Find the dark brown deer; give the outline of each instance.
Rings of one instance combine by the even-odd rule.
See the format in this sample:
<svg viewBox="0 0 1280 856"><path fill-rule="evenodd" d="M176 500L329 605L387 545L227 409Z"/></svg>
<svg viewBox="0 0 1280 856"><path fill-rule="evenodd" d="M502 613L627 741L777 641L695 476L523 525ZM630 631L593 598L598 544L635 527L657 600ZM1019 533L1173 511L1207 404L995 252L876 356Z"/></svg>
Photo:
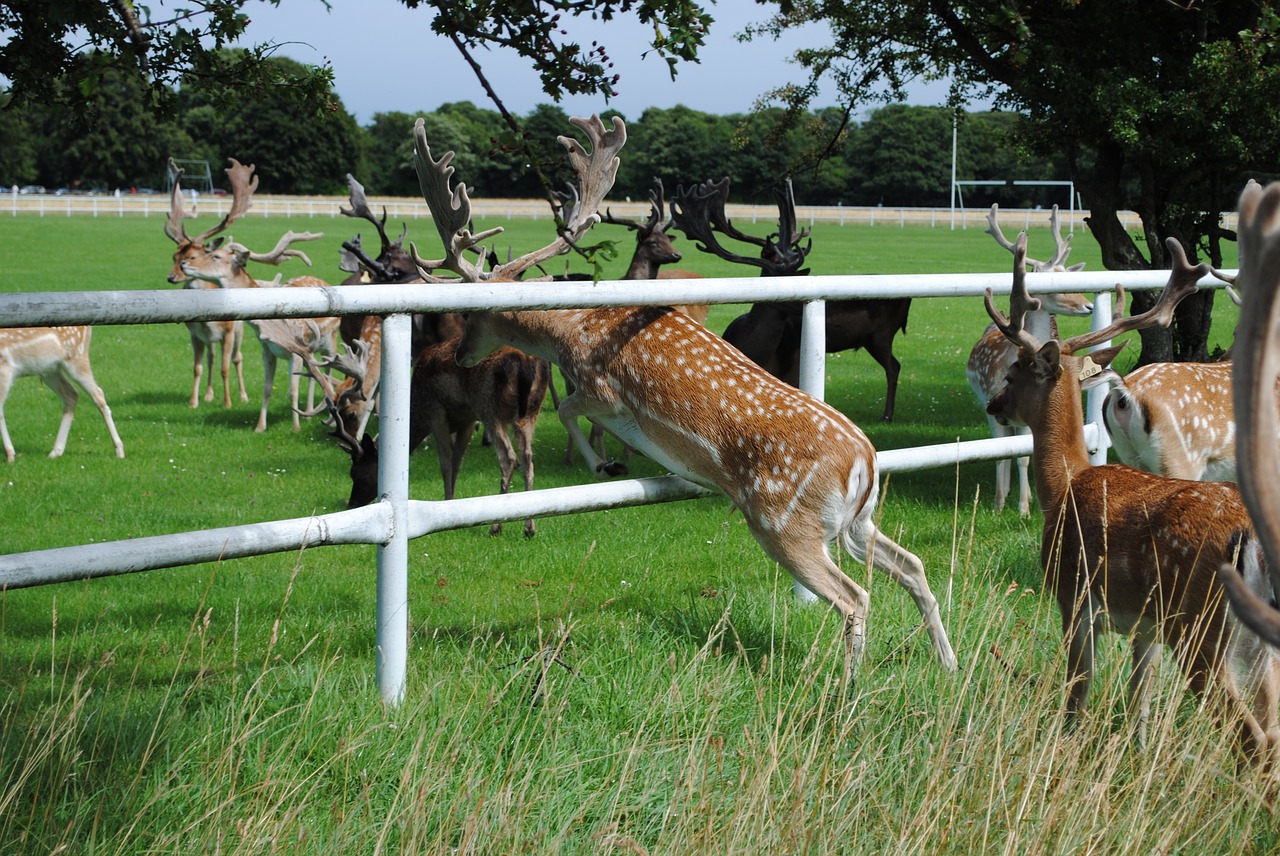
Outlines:
<svg viewBox="0 0 1280 856"><path fill-rule="evenodd" d="M1067 709L1073 720L1084 712L1092 680L1097 636L1108 629L1130 636L1133 662L1129 702L1140 742L1145 735L1153 668L1162 643L1172 648L1189 687L1237 732L1238 743L1246 755L1267 767L1280 760L1280 728L1277 723L1280 665L1228 608L1216 572L1221 565L1237 566L1242 535L1253 530L1236 485L1164 478L1122 465L1091 466L1083 435L1082 390L1109 382L1109 364L1122 345L1078 357L1084 350L1120 334L1170 322L1177 302L1194 292L1208 265L1191 266L1176 239L1167 241L1175 265L1164 291L1151 310L1137 316L1119 318L1106 328L1067 339L1042 342L1027 331L1024 320L1040 303L1026 293L1026 233L1016 243L1009 318L996 310L989 290L985 306L997 326L1020 349L1002 390L990 401L987 411L1003 424L1027 424L1033 436L1038 499L1045 512L1040 560L1059 607L1067 653Z"/></svg>
<svg viewBox="0 0 1280 856"><path fill-rule="evenodd" d="M733 262L760 267L763 276L804 275L809 271L800 269L810 247L799 245L809 232L798 230L790 179L775 195L780 213L779 231L763 239L742 232L734 227L724 212L729 190L729 178L717 182L707 181L686 191L681 187L671 205L675 226L696 242L699 249ZM826 352L831 353L864 348L885 371L887 389L882 421L892 421L901 363L893 356L892 343L899 330L905 332L911 299L905 298L834 300L826 303ZM735 319L726 329L723 338L768 372L794 386L798 384L803 304L792 301L753 304L749 312ZM761 247L759 258L731 253L720 245L716 233Z"/></svg>
<svg viewBox="0 0 1280 856"><path fill-rule="evenodd" d="M507 344L553 361L575 382L576 391L562 400L557 413L598 477L623 474L625 467L599 458L587 442L577 419L593 418L671 472L725 493L736 505L765 552L840 612L850 667L862 654L869 594L832 560L831 545L838 540L855 562L877 568L911 592L941 664L952 671L957 665L920 560L879 531L874 518L879 487L875 447L847 417L819 400L776 379L685 314L662 307L474 312L456 356L463 366L474 365ZM588 137L591 150L571 137L560 137L580 182L579 204L564 219L563 231L548 245L487 271L465 255L496 232L472 233L469 226L471 206L465 185L452 186L452 152L435 159L428 148L423 121L415 125L415 167L445 248L442 260L417 260L425 279L448 269L470 282L500 283L516 281L524 271L565 251L599 221L599 207L612 186L626 135L624 122L615 117L610 128L594 117L570 120Z"/></svg>

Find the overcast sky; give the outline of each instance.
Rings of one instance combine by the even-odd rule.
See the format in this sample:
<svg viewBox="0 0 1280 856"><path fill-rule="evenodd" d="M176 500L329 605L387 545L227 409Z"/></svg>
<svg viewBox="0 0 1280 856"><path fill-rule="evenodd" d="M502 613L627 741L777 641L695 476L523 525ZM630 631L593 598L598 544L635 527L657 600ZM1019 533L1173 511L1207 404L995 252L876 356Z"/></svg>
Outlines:
<svg viewBox="0 0 1280 856"><path fill-rule="evenodd" d="M469 101L486 108L494 107L451 42L430 33L431 12L424 8L410 10L396 0L332 0L328 12L319 0L284 0L278 6L251 4L245 9L252 18L245 43L282 42L280 54L311 65L331 64L338 94L361 125L368 125L376 112L428 112L449 101ZM822 43L822 30L782 43L754 41L743 45L734 38L746 24L764 20L768 9L747 0L721 0L716 4L705 3L715 20L699 64L682 64L675 82L670 79L665 61L655 56L642 58L647 31L625 15L606 25L566 24L571 36L586 46L598 37L607 46L621 79L618 96L607 104L599 97L576 96L559 103L571 115L585 115L611 107L634 119L647 107L670 107L681 104L700 111L717 114L748 112L761 92L801 77L799 68L787 60L798 45ZM522 116L539 103L552 103L528 64L512 51L479 52L476 56L497 92L513 112ZM924 105L944 103L945 84L916 89L910 103Z"/></svg>

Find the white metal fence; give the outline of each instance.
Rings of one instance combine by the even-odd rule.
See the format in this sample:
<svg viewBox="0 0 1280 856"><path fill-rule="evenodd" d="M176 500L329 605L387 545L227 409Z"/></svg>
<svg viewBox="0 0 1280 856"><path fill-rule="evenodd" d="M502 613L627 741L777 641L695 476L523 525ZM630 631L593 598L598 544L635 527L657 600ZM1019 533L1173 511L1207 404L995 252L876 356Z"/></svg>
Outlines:
<svg viewBox="0 0 1280 856"><path fill-rule="evenodd" d="M0 294L0 327L165 323L177 321L374 314L385 315L380 410L379 502L363 508L307 517L0 556L0 590L339 544L377 545L377 679L383 699L394 705L403 695L407 660L409 540L439 531L498 522L700 497L708 492L675 476L619 481L445 502L408 500L410 339L410 312L479 311L519 307L540 309L618 305L728 303L768 300L806 300L806 321L822 319L823 299L980 296L986 288L1007 295L1012 276L1004 274L842 276L560 283L550 290L544 284L458 285L445 289L396 285L337 286L311 289L189 290ZM880 452L878 459L882 472L908 471L1030 454L1029 436ZM1109 323L1110 305L1106 292L1118 281L1130 290L1164 286L1166 272L1124 272L1032 273L1026 279L1032 293L1082 291L1095 293L1095 325ZM820 396L824 353L821 323L807 323L802 359L801 385ZM1095 425L1087 425L1086 440L1104 460L1106 446ZM1100 400L1092 404L1088 420L1096 422Z"/></svg>
<svg viewBox="0 0 1280 856"><path fill-rule="evenodd" d="M165 194L77 195L22 194L4 193L0 195L0 215L51 217L85 216L118 218L144 216L168 217L169 201ZM810 225L821 224L900 227L917 226L962 229L986 229L987 208L912 207L806 206L797 206L798 223ZM250 217L339 218L339 208L350 206L347 197L255 195ZM473 201L473 215L477 220L550 219L550 211L544 199L489 199ZM370 197L369 204L375 210L385 208L391 220L431 219L430 211L424 200L398 197ZM733 203L726 206L727 215L737 223L777 223L777 206ZM1039 209L1001 209L1001 218L1006 227L1047 227L1047 213ZM230 197L201 194L193 201L188 191L188 209L207 216L224 216L230 205ZM647 200L609 202L616 215L644 219L650 213ZM1081 227L1088 211L1061 212L1062 228L1069 232ZM1123 229L1140 227L1136 213L1120 212ZM1223 213L1225 228L1234 228L1234 213Z"/></svg>

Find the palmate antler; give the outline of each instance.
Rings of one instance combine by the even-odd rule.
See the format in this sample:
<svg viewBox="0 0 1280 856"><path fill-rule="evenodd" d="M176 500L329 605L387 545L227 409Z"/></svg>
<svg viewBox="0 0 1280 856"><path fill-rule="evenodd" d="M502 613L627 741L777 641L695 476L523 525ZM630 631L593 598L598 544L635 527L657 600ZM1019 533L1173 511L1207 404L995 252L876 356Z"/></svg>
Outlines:
<svg viewBox="0 0 1280 856"><path fill-rule="evenodd" d="M1233 404L1237 422L1237 468L1241 493L1257 532L1273 592L1280 592L1280 445L1276 441L1278 426L1276 391L1280 375L1280 265L1280 184L1273 183L1265 189L1252 180L1242 193L1239 204L1238 246L1240 267L1237 282L1243 302L1235 335ZM1272 645L1280 647L1280 612L1257 597L1234 568L1224 567L1219 575L1241 620Z"/></svg>
<svg viewBox="0 0 1280 856"><path fill-rule="evenodd" d="M229 158L231 165L225 171L232 186L232 203L230 209L219 223L194 238L187 235L182 221L189 216L184 212L180 186L180 180L184 172L170 157L169 168L175 177L171 195L170 213L165 226L165 233L176 243L203 244L212 237L222 232L250 208L253 193L257 190L259 179L254 174L256 167L252 165L245 166L233 158Z"/></svg>
<svg viewBox="0 0 1280 856"><path fill-rule="evenodd" d="M780 215L778 232L762 238L742 232L732 225L725 211L729 190L729 177L717 181L707 180L686 190L680 185L671 202L672 222L702 250L731 262L760 267L763 275L798 275L803 273L800 268L812 245L801 247L800 243L810 234L808 230L798 231L791 180L787 179L782 190L774 192ZM762 248L758 257L746 256L731 252L720 244L715 233Z"/></svg>
<svg viewBox="0 0 1280 856"><path fill-rule="evenodd" d="M422 276L429 281L440 281L433 272L443 269L453 271L467 281L513 281L527 270L565 251L600 220L598 210L615 179L620 161L617 154L626 142L625 124L615 116L610 131L597 115L589 118L571 118L571 122L586 134L591 145L590 153L575 139L564 136L558 138L567 151L568 159L578 177L575 202L564 209L564 224L558 237L546 246L487 271L463 256L467 252L483 252L482 242L502 232L502 226L475 233L470 230L471 206L465 183L451 187L453 152L447 152L437 160L432 157L426 138L424 123L420 118L414 126L415 164L424 198L431 210L445 249L445 258L437 261L422 259L411 243L413 258Z"/></svg>

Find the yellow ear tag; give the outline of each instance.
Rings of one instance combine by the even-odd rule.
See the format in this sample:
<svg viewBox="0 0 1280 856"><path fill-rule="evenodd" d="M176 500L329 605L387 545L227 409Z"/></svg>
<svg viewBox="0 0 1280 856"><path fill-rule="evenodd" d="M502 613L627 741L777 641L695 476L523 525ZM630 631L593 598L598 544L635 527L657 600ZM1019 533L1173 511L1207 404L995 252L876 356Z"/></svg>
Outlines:
<svg viewBox="0 0 1280 856"><path fill-rule="evenodd" d="M1079 377L1080 382L1086 380L1102 372L1104 368L1093 361L1090 356L1085 356L1083 359Z"/></svg>

